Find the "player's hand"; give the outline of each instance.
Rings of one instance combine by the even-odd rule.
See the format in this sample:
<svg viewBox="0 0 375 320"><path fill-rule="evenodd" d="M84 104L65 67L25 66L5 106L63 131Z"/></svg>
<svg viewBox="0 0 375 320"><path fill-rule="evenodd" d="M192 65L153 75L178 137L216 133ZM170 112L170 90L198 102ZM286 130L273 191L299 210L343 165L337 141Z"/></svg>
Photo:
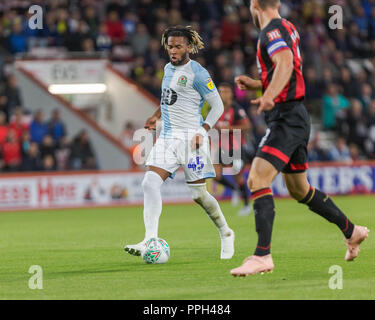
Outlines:
<svg viewBox="0 0 375 320"><path fill-rule="evenodd" d="M248 89L247 84L251 79L250 77L243 75L235 77L235 83L240 90L244 91Z"/></svg>
<svg viewBox="0 0 375 320"><path fill-rule="evenodd" d="M245 75L242 75L235 77L235 83L239 89L243 91L247 90L251 90L258 89L260 86L261 88L261 83L259 80L255 80Z"/></svg>
<svg viewBox="0 0 375 320"><path fill-rule="evenodd" d="M274 108L275 104L273 100L265 96L263 96L259 98L251 101L252 104L259 105L257 112L258 116L259 115L264 111L268 111Z"/></svg>
<svg viewBox="0 0 375 320"><path fill-rule="evenodd" d="M191 148L192 150L196 150L200 148L203 144L203 139L204 139L203 135L198 133L199 134L195 134L190 143Z"/></svg>
<svg viewBox="0 0 375 320"><path fill-rule="evenodd" d="M148 118L145 123L144 128L150 130L156 130L156 124L158 120L158 118L153 116L153 117Z"/></svg>

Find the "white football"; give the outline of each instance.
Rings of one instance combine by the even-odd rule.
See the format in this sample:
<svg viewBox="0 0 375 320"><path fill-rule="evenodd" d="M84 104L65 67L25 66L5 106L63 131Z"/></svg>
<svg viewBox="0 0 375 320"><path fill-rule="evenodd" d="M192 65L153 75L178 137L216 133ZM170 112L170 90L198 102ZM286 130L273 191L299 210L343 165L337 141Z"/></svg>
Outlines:
<svg viewBox="0 0 375 320"><path fill-rule="evenodd" d="M151 238L146 242L145 249L143 250L141 255L144 261L149 264L162 264L167 262L170 256L170 248L168 244L164 239L158 238Z"/></svg>

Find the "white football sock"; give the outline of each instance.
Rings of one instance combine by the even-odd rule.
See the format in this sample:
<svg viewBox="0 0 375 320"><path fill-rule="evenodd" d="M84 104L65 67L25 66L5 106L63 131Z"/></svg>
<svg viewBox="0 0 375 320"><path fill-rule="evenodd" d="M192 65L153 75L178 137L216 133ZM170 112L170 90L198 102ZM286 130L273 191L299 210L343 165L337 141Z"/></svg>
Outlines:
<svg viewBox="0 0 375 320"><path fill-rule="evenodd" d="M145 235L145 240L152 238L157 238L158 234L158 226L159 220L162 210L162 206L161 187L164 181L162 179L157 173L152 171L147 171L142 182L142 186L144 194L144 213Z"/></svg>
<svg viewBox="0 0 375 320"><path fill-rule="evenodd" d="M227 236L232 233L231 229L229 227L218 203L216 199L209 193L206 188L206 184L187 184L192 194L193 200L201 206L206 212L209 217L218 229L221 236Z"/></svg>

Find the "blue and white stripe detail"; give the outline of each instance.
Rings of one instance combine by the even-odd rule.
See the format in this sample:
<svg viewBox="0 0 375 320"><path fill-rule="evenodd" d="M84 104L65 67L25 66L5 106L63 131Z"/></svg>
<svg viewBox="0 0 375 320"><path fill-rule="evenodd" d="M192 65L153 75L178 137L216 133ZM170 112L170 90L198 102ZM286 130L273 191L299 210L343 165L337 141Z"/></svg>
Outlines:
<svg viewBox="0 0 375 320"><path fill-rule="evenodd" d="M278 52L289 48L286 42L282 39L278 39L269 43L267 47L267 51L270 57L272 58L272 56Z"/></svg>
<svg viewBox="0 0 375 320"><path fill-rule="evenodd" d="M169 115L168 106L162 100L161 102L161 107L162 115L161 117L163 125L161 135L166 138L171 137L172 129ZM169 66L165 68L165 73L162 85L162 90L166 88L169 88L175 72L175 68L173 68Z"/></svg>

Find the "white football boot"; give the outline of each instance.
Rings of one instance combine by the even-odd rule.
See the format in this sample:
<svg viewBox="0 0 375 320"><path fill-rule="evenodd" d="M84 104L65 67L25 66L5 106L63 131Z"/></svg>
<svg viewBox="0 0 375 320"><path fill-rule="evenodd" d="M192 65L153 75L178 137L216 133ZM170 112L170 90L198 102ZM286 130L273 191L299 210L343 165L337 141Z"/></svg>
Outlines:
<svg viewBox="0 0 375 320"><path fill-rule="evenodd" d="M146 246L146 241L144 240L137 244L131 245L126 245L124 248L125 252L126 252L132 255L136 256L140 256L145 248Z"/></svg>

